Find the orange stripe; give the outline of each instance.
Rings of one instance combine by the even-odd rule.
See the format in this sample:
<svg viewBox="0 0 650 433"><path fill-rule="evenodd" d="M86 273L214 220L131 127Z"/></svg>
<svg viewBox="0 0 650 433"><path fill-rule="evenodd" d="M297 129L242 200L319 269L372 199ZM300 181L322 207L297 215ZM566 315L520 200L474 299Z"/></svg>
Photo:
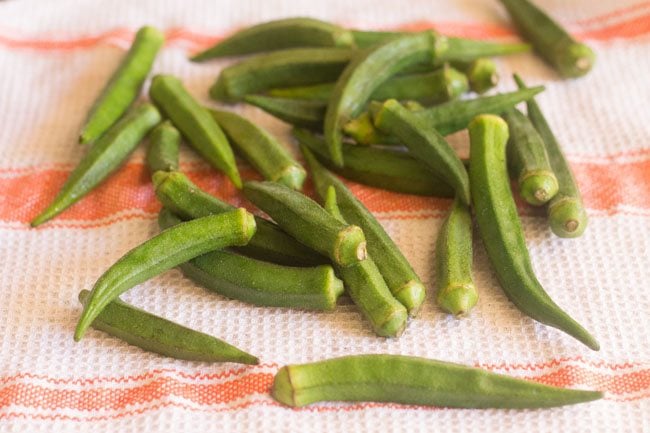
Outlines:
<svg viewBox="0 0 650 433"><path fill-rule="evenodd" d="M624 22L610 25L599 29L576 33L576 36L581 39L592 39L604 41L621 38L634 38L644 36L650 34L650 13Z"/></svg>
<svg viewBox="0 0 650 433"><path fill-rule="evenodd" d="M598 23L622 16L628 14L635 12L642 9L650 8L650 2L646 1L633 5L609 12L599 16L578 21L577 23L581 25L585 25Z"/></svg>

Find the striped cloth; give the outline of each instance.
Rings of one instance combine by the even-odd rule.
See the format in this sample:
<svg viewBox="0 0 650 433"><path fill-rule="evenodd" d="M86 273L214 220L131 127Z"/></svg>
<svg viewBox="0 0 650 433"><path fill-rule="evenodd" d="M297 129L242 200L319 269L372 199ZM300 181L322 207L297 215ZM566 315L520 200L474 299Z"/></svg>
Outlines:
<svg viewBox="0 0 650 433"><path fill-rule="evenodd" d="M140 148L119 172L81 202L41 228L30 229L27 223L49 202L84 152L75 140L90 105L122 57L138 27L148 23L164 30L168 40L153 69L181 77L191 92L207 103L207 90L226 60L195 65L185 58L242 26L283 16L313 16L346 25L377 29L420 29L434 27L449 35L515 41L515 34L498 2L411 0L406 4L382 0L303 2L276 0L111 2L64 0L53 2L0 2L0 264L0 432L109 431L227 431L268 432L394 431L633 432L650 431L650 265L650 80L650 3L634 0L572 1L538 1L580 38L586 39L599 55L595 69L585 78L565 82L534 56L520 55L498 61L503 78L498 90L514 89L510 74L517 70L530 84L545 84L548 90L538 98L568 155L582 189L591 220L585 236L575 240L561 240L550 233L542 211L520 208L535 270L550 295L599 339L603 350L594 353L558 331L537 324L520 314L501 292L479 241L475 249L475 280L482 296L470 317L458 321L445 315L430 301L400 339L377 339L352 305L343 305L330 314L254 307L211 294L172 271L130 290L123 298L147 310L224 339L261 358L262 365L249 367L176 361L144 352L94 330L76 345L71 337L80 309L75 297L120 256L157 232L155 220L158 209ZM463 410L368 403L326 403L295 410L279 406L268 394L274 373L283 365L359 353L398 353L454 361L553 385L606 391L604 401L544 411ZM450 204L448 200L401 195L350 183L352 190L378 216L428 286L433 287L432 255L437 231ZM200 186L236 205L247 205L237 191L189 150L183 148L181 169ZM290 143L287 126L251 107L235 108ZM450 141L466 156L467 136L460 132ZM245 178L256 176L242 165Z"/></svg>

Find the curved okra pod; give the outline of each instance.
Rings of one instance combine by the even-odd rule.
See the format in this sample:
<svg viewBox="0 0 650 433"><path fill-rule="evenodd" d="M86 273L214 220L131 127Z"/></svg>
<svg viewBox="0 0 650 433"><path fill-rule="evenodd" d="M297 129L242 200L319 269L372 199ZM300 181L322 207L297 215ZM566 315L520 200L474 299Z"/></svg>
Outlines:
<svg viewBox="0 0 650 433"><path fill-rule="evenodd" d="M371 110L375 126L384 131L399 138L409 149L412 154L435 172L449 184L453 187L459 199L465 204L469 205L470 201L469 181L467 172L460 159L456 153L436 130L409 111L395 100L389 100L382 104L376 103L371 104Z"/></svg>
<svg viewBox="0 0 650 433"><path fill-rule="evenodd" d="M205 217L187 222L171 228L152 238L128 252L107 270L97 281L94 286L77 325L74 338L77 342L82 338L87 328L108 304L130 288L193 258L210 251L236 245L246 245L255 232L256 226L254 216L241 208L230 212Z"/></svg>
<svg viewBox="0 0 650 433"><path fill-rule="evenodd" d="M71 173L59 192L50 205L36 217L32 220L31 225L35 227L56 216L77 202L103 181L112 173L117 170L145 136L161 119L160 114L153 105L145 103L133 109L115 124L90 147L87 153Z"/></svg>
<svg viewBox="0 0 650 433"><path fill-rule="evenodd" d="M438 406L443 407L516 409L553 407L588 402L602 398L602 392L559 388L514 378L467 366L423 358L397 355L371 355L341 357L307 364L283 366L276 374L271 392L272 396L281 403L291 406L298 407L321 401L369 401Z"/></svg>
<svg viewBox="0 0 650 433"><path fill-rule="evenodd" d="M354 45L354 37L350 31L330 23L311 18L299 17L275 20L249 27L237 32L225 39L220 41L213 46L191 57L192 62L200 62L215 58L243 55L276 50L300 47L350 47Z"/></svg>
<svg viewBox="0 0 650 433"><path fill-rule="evenodd" d="M384 279L393 297L403 305L411 316L416 316L425 298L425 287L405 257L381 225L372 214L341 181L330 173L318 163L313 155L304 145L301 149L309 166L316 191L321 198L325 198L329 187L335 188L336 192L338 208L345 220L360 227L364 232L368 243L367 247L369 253Z"/></svg>
<svg viewBox="0 0 650 433"><path fill-rule="evenodd" d="M407 311L403 305L394 298L380 272L372 258L368 256L367 258L348 266L335 265L337 272L343 280L347 292L354 302L371 324L376 334L385 337L397 337L402 334L406 326L408 318ZM329 213L341 222L347 223L337 206L336 189L331 184L327 189L324 206Z"/></svg>
<svg viewBox="0 0 650 433"><path fill-rule="evenodd" d="M92 107L80 134L79 142L85 144L93 142L101 136L123 115L138 96L142 86L151 68L157 54L164 42L164 35L158 30L148 25L139 29L127 54Z"/></svg>
<svg viewBox="0 0 650 433"><path fill-rule="evenodd" d="M456 316L465 315L474 307L478 299L478 293L472 277L472 221L469 207L455 199L450 211L438 234L435 253L437 294L436 301L439 306L446 311Z"/></svg>
<svg viewBox="0 0 650 433"><path fill-rule="evenodd" d="M347 266L366 258L366 242L363 232L358 226L350 225L340 222L310 198L281 184L270 182L262 182L250 181L244 185L244 195L259 208L270 216L280 227L299 241L311 248L329 257L337 264Z"/></svg>
<svg viewBox="0 0 650 433"><path fill-rule="evenodd" d="M153 182L156 195L165 208L169 209L184 220L188 220L235 210L234 207L203 191L182 173L178 172L158 172L153 175ZM248 256L263 260L285 265L300 266L312 266L326 263L327 259L297 241L280 229L277 225L261 217L255 216L257 229L251 240L246 245L235 247L234 250Z"/></svg>
<svg viewBox="0 0 650 433"><path fill-rule="evenodd" d="M168 120L161 123L149 133L149 146L146 157L146 164L152 174L159 170L168 171L173 171L178 170L179 164L179 149L181 138L180 133Z"/></svg>
<svg viewBox="0 0 650 433"><path fill-rule="evenodd" d="M528 117L542 138L545 146L551 167L559 183L559 188L557 193L548 203L547 211L550 225L553 232L558 236L566 238L578 237L584 232L588 223L588 218L576 180L559 144L536 101L532 98L527 101ZM515 74L515 80L520 88L525 88L523 81Z"/></svg>
<svg viewBox="0 0 650 433"><path fill-rule="evenodd" d="M191 146L209 162L212 166L226 174L236 188L241 188L241 180L232 150L224 133L207 111L188 93L178 78L168 75L158 75L153 78L149 93L151 98L181 132Z"/></svg>
<svg viewBox="0 0 650 433"><path fill-rule="evenodd" d="M259 363L258 358L243 351L221 340L211 336L175 323L132 306L116 298L107 305L95 319L91 325L95 329L105 332L130 344L151 352L178 359L205 362L230 362L254 365ZM90 291L82 290L79 294L79 299L82 305L86 304L90 295Z"/></svg>
<svg viewBox="0 0 650 433"><path fill-rule="evenodd" d="M454 62L453 66L464 72L467 77L471 90L479 94L484 93L497 85L499 80L499 76L495 62L491 59L487 58L481 58L468 62Z"/></svg>
<svg viewBox="0 0 650 433"><path fill-rule="evenodd" d="M316 136L306 130L294 129L292 134L299 142L313 152L319 161L333 171L350 180L374 187L402 193L447 198L454 197L454 190L443 181L425 165L405 152L383 148L351 145L344 143L342 149L345 164L343 168L337 167L332 161L323 139Z"/></svg>
<svg viewBox="0 0 650 433"><path fill-rule="evenodd" d="M595 54L588 46L577 41L570 35L555 21L548 15L528 0L500 0L507 10L514 23L522 35L529 40L539 55L558 71L563 77L574 78L582 76L590 71L595 61Z"/></svg>
<svg viewBox="0 0 650 433"><path fill-rule="evenodd" d="M265 179L282 183L291 188L298 190L302 189L306 174L304 168L294 159L286 148L274 137L265 130L239 115L232 112L210 109L209 112L225 132L236 151L240 153Z"/></svg>
<svg viewBox="0 0 650 433"><path fill-rule="evenodd" d="M287 98L280 98L257 95L245 95L244 101L261 109L281 120L294 126L311 129L321 130L327 106L325 102L317 100L303 100Z"/></svg>
<svg viewBox="0 0 650 433"><path fill-rule="evenodd" d="M385 81L405 68L410 65L421 63L433 63L447 47L445 38L440 36L433 32L422 33L391 39L359 53L344 70L338 80L327 108L324 124L325 141L328 145L332 161L339 166L343 166L342 145L342 131L343 125L353 118L358 116L375 90Z"/></svg>
<svg viewBox="0 0 650 433"><path fill-rule="evenodd" d="M217 80L210 89L210 97L217 101L232 103L243 100L244 96L250 94L260 93L273 88L295 85L305 85L335 81L352 58L356 51L350 49L336 48L297 48L256 55L226 68L221 71Z"/></svg>
<svg viewBox="0 0 650 433"><path fill-rule="evenodd" d="M508 137L507 124L499 117L492 115L480 115L469 124L470 142L470 180L472 191L473 206L482 240L501 286L508 297L522 312L537 321L561 330L579 340L593 350L599 350L599 344L593 336L559 307L544 290L534 273L520 222L510 188L505 159L505 148Z"/></svg>
<svg viewBox="0 0 650 433"><path fill-rule="evenodd" d="M327 264L313 267L303 267L283 266L254 259L225 251L211 251L179 266L184 275L206 288L223 296L260 306L295 308L315 310L333 310L339 297L344 291L343 282L337 278L332 267ZM180 223L182 220L164 208L159 214L158 223L163 230Z"/></svg>
<svg viewBox="0 0 650 433"><path fill-rule="evenodd" d="M510 134L507 149L507 161L512 175L518 182L521 196L530 204L536 206L543 205L555 196L558 190L558 181L550 165L543 140L530 121L526 116L515 108L506 111L502 116L507 123Z"/></svg>

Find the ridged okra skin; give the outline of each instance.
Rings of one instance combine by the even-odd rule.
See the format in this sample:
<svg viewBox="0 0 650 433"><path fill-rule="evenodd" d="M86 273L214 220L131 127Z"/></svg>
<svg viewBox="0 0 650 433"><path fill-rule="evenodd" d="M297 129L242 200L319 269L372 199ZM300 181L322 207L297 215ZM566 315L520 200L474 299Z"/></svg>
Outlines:
<svg viewBox="0 0 650 433"><path fill-rule="evenodd" d="M271 97L260 95L246 95L243 100L249 104L257 107L277 118L293 126L315 130L322 130L322 126L327 106L325 102L317 100L303 100L288 98Z"/></svg>
<svg viewBox="0 0 650 433"><path fill-rule="evenodd" d="M151 174L159 170L166 171L174 171L179 169L179 150L181 138L180 132L172 125L170 121L167 120L160 123L157 127L153 129L149 135L149 148L147 149L146 162L148 168Z"/></svg>

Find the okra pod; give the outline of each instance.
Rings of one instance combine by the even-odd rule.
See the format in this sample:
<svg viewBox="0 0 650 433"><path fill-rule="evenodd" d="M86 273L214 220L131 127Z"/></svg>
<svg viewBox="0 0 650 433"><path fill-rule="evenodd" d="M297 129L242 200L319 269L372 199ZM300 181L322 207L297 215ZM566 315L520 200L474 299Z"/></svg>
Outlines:
<svg viewBox="0 0 650 433"><path fill-rule="evenodd" d="M487 58L480 58L469 62L454 62L453 66L459 70L464 72L467 78L471 90L479 94L484 93L496 86L499 80L499 76L495 62L491 59Z"/></svg>
<svg viewBox="0 0 650 433"><path fill-rule="evenodd" d="M159 170L166 171L173 171L178 170L179 164L179 149L181 138L180 133L168 120L161 123L149 133L149 146L146 157L146 163L151 175Z"/></svg>
<svg viewBox="0 0 650 433"><path fill-rule="evenodd" d="M322 130L322 126L327 106L325 102L317 100L302 100L287 98L268 97L259 95L245 95L244 101L261 109L281 120L294 126L299 127L318 130Z"/></svg>

